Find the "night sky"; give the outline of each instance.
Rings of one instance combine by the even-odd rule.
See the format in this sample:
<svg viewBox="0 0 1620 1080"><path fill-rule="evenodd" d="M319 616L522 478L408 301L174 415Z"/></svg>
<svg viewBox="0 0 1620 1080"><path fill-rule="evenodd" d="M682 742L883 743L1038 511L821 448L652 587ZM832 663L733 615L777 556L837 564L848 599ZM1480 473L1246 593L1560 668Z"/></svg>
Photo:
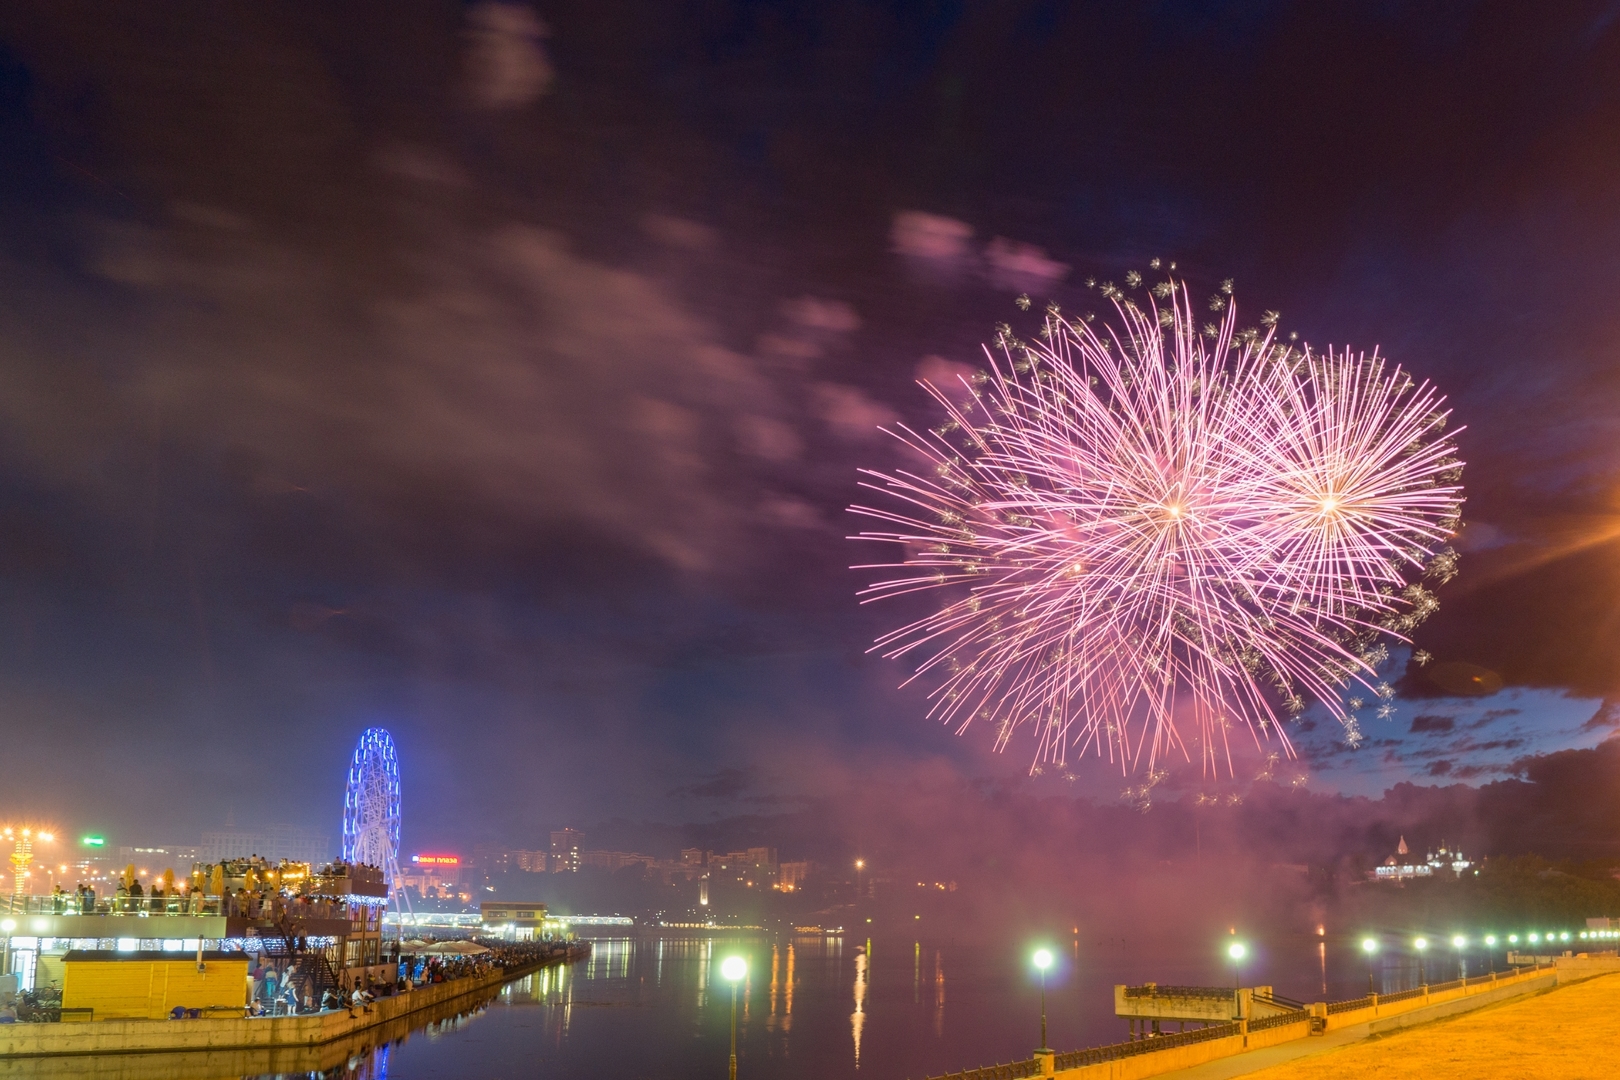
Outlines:
<svg viewBox="0 0 1620 1080"><path fill-rule="evenodd" d="M538 842L540 829L620 818L675 822L792 805L802 797L922 775L1020 777L1031 752L936 728L902 668L863 651L904 612L856 605L857 470L901 460L878 424L938 422L915 378L974 360L1018 295L1082 303L1085 282L1169 258L1199 287L1234 277L1240 307L1275 310L1307 341L1381 350L1451 395L1468 464L1462 570L1417 640L1436 660L1404 672L1395 716L1352 753L1325 720L1302 735L1302 759L1268 767L1279 780L1376 795L1396 780L1478 783L1507 776L1525 755L1598 743L1614 731L1620 643L1620 354L1620 3L615 3L93 3L56 0L0 8L0 813L104 830L117 842L192 842L203 827L285 821L337 830L346 757L365 725L391 728L405 763L407 845ZM1114 799L1124 780L1103 762L1026 782Z"/></svg>

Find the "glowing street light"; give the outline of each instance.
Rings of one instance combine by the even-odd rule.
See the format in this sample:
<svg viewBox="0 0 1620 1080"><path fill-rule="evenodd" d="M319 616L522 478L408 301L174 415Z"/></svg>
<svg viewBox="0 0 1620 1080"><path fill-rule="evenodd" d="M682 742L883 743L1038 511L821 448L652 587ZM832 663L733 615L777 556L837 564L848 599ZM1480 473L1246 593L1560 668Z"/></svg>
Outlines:
<svg viewBox="0 0 1620 1080"><path fill-rule="evenodd" d="M1413 944L1418 954L1420 970L1420 985L1427 985L1426 980L1426 973L1424 961L1426 952L1429 942L1425 937L1420 936L1415 938Z"/></svg>
<svg viewBox="0 0 1620 1080"><path fill-rule="evenodd" d="M1048 1050L1047 1041L1047 1026L1045 1004L1045 982L1046 972L1053 962L1053 955L1047 948L1036 949L1032 957L1034 965L1040 973L1041 1040L1039 1048L1043 1051Z"/></svg>
<svg viewBox="0 0 1620 1080"><path fill-rule="evenodd" d="M1487 952L1490 962L1490 970L1494 976L1494 951L1498 938L1494 935L1487 935L1484 939L1484 943L1487 947Z"/></svg>
<svg viewBox="0 0 1620 1080"><path fill-rule="evenodd" d="M1465 935L1454 935L1451 941L1452 947L1456 950L1460 977L1466 978L1466 971L1464 964L1463 951L1468 943Z"/></svg>
<svg viewBox="0 0 1620 1080"><path fill-rule="evenodd" d="M1368 962L1369 996L1375 993L1374 980L1373 958L1378 950L1378 942L1373 937L1365 937L1361 944L1362 949L1367 957Z"/></svg>
<svg viewBox="0 0 1620 1080"><path fill-rule="evenodd" d="M731 1007L731 1047L729 1069L729 1080L736 1080L737 1068L736 1037L736 1015L737 985L747 972L747 962L743 957L734 955L723 960L721 967L721 975L731 983L732 990Z"/></svg>
<svg viewBox="0 0 1620 1080"><path fill-rule="evenodd" d="M1234 999L1241 1020L1241 978L1240 973L1241 963L1247 952L1246 946L1240 942L1234 941L1228 946L1227 953L1233 964L1234 972Z"/></svg>

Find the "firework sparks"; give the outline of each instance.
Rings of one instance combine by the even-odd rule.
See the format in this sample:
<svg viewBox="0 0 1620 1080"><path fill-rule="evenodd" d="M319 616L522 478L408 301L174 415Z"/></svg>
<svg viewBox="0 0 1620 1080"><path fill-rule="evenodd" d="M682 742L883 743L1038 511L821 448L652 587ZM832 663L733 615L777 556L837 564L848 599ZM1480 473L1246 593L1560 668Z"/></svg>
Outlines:
<svg viewBox="0 0 1620 1080"><path fill-rule="evenodd" d="M946 424L925 435L902 426L891 432L931 463L932 472L868 472L865 486L894 496L894 508L851 507L887 527L858 537L903 546L902 559L856 569L897 571L862 590L863 602L931 590L949 594L940 609L879 639L876 648L936 679L931 715L964 731L976 719L993 727L999 751L1019 726L1034 731L1036 764L1090 751L1150 774L1171 751L1230 773L1232 732L1289 745L1282 719L1318 699L1342 723L1353 746L1362 735L1340 692L1357 681L1386 705L1393 692L1375 682L1389 636L1402 641L1438 605L1421 579L1445 580L1457 570L1450 547L1462 500L1460 470L1442 395L1377 356L1297 348L1276 338L1276 316L1268 311L1261 328L1239 329L1230 281L1216 295L1223 322L1201 326L1185 286L1163 281L1147 290L1142 305L1112 283L1102 287L1116 318L1067 320L1051 306L1037 343L1024 343L1003 325L985 371L952 387L923 384L949 415Z"/></svg>

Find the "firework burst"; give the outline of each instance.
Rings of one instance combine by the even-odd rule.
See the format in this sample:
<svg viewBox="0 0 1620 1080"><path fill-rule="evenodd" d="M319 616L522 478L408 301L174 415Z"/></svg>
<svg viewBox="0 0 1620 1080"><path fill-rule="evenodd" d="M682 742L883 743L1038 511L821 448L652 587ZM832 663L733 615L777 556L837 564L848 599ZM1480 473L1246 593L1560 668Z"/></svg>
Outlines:
<svg viewBox="0 0 1620 1080"><path fill-rule="evenodd" d="M900 561L857 567L892 572L862 591L863 602L936 589L946 595L939 609L882 637L874 648L916 664L916 677L934 676L932 716L963 730L976 721L993 726L998 751L1020 726L1034 730L1036 764L1090 751L1152 774L1166 754L1200 758L1206 771L1230 770L1233 733L1290 746L1282 720L1321 700L1355 743L1361 735L1341 693L1358 681L1387 702L1388 687L1375 683L1386 637L1402 640L1437 604L1422 582L1454 574L1461 473L1442 395L1376 355L1301 349L1277 339L1275 313L1267 312L1259 328L1239 330L1229 282L1208 303L1221 321L1198 325L1185 285L1167 280L1147 290L1141 303L1119 286L1102 285L1114 318L1069 320L1050 307L1038 342L1025 343L1001 326L986 370L953 386L923 385L946 410L948 422L926 435L900 425L891 432L930 464L927 471L870 472L863 486L892 495L891 508L851 507L886 526L858 537L902 546Z"/></svg>

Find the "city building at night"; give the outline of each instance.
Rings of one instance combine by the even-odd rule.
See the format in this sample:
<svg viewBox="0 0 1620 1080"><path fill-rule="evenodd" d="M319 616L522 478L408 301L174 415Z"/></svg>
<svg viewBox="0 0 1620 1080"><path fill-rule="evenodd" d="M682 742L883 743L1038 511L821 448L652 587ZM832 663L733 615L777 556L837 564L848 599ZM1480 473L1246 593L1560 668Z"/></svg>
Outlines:
<svg viewBox="0 0 1620 1080"><path fill-rule="evenodd" d="M1423 862L1410 861L1410 851L1402 835L1396 852L1385 859L1384 864L1376 867L1370 876L1373 880L1383 882L1400 882L1421 878L1428 878L1447 871L1459 876L1474 865L1460 851L1449 850L1444 841L1439 848L1429 853Z"/></svg>

